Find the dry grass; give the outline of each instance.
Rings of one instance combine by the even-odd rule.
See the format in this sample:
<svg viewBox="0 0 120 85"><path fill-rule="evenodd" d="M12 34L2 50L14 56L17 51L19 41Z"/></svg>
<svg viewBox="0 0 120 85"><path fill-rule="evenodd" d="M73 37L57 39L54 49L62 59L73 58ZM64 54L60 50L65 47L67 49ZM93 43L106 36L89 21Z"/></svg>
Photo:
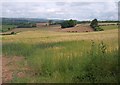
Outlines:
<svg viewBox="0 0 120 85"><path fill-rule="evenodd" d="M118 30L116 29L114 30L110 30L99 32L94 32L78 33L66 33L60 32L44 31L39 30L33 31L27 31L19 33L15 35L10 35L2 36L3 42L19 42L30 43L28 44L33 43L48 42L54 42L65 41L80 40L99 40L112 41L110 40L115 41L113 40L117 41L118 39Z"/></svg>

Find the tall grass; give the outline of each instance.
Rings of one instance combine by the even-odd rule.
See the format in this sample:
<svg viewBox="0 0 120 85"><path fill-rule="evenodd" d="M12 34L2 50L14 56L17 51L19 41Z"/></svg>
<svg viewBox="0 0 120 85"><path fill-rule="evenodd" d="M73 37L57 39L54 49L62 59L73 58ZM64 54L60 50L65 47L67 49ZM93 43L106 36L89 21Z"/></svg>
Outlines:
<svg viewBox="0 0 120 85"><path fill-rule="evenodd" d="M29 82L31 81L36 82L49 82L72 83L106 83L117 82L118 64L118 50L115 48L114 47L112 51L108 51L107 46L103 42L99 43L96 43L92 41L92 43L87 41L71 41L69 42L48 43L44 43L32 45L21 43L4 43L3 46L3 54L7 56L22 56L26 57L28 64L33 70L34 74L33 78L30 79ZM15 81L20 82L19 80L15 80Z"/></svg>

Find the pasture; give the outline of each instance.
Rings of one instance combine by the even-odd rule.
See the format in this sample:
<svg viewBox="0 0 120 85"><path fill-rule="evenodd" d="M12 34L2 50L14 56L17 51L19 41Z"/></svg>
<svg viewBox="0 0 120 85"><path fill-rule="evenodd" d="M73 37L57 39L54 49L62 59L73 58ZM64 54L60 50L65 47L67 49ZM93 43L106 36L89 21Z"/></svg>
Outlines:
<svg viewBox="0 0 120 85"><path fill-rule="evenodd" d="M15 28L17 26L13 25L3 25L1 26L0 27L0 32L6 32Z"/></svg>
<svg viewBox="0 0 120 85"><path fill-rule="evenodd" d="M110 25L106 26L99 26L105 30L117 29L118 27L118 25Z"/></svg>
<svg viewBox="0 0 120 85"><path fill-rule="evenodd" d="M51 28L42 29L36 28L36 30L23 31L18 33L14 35L8 35L2 36L3 48L3 61L4 59L3 66L7 69L3 69L3 82L21 83L102 83L116 83L118 78L117 74L118 70L117 71L118 57L118 33L117 26L107 27L103 27L106 31L94 32L72 33L58 31L48 30L46 30Z"/></svg>

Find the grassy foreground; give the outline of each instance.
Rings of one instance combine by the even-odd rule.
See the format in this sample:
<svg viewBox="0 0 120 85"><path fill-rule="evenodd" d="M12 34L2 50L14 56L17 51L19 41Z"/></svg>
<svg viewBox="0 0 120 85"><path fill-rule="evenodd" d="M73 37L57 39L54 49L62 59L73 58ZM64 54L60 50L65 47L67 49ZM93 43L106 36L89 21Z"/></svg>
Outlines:
<svg viewBox="0 0 120 85"><path fill-rule="evenodd" d="M3 51L4 55L9 56L24 56L26 60L28 65L32 68L35 75L31 77L27 77L20 79L21 78L16 78L10 82L32 82L47 82L66 83L70 82L74 83L79 82L87 82L91 83L98 82L117 82L117 75L118 69L117 71L118 57L118 52L117 48L113 48L112 50L107 49L107 44L106 46L103 42L99 43L96 43L92 41L91 42L85 41L71 41L69 42L48 43L38 44L33 45L22 43L11 43L3 44Z"/></svg>
<svg viewBox="0 0 120 85"><path fill-rule="evenodd" d="M14 76L14 78L10 81L8 82L19 83L83 83L81 82L88 83L113 83L117 82L118 78L118 31L116 28L113 30L107 30L100 32L80 33L64 33L60 32L44 31L38 30L34 31L22 32L18 34L15 35L5 36L2 37L3 41L2 49L3 51L3 56L6 57L12 57L16 56L25 58L22 63L18 63L23 67L27 64L30 68L30 71L25 71L26 75L25 77L21 78Z"/></svg>

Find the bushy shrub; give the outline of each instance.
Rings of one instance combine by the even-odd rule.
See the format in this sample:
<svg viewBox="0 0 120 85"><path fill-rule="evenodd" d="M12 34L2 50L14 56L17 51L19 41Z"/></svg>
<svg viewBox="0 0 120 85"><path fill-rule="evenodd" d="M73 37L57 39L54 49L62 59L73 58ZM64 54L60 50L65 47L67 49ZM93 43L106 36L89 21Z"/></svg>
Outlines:
<svg viewBox="0 0 120 85"><path fill-rule="evenodd" d="M95 29L93 30L98 31L103 31L103 29L98 26L93 28Z"/></svg>
<svg viewBox="0 0 120 85"><path fill-rule="evenodd" d="M15 32L11 32L11 34L17 34Z"/></svg>
<svg viewBox="0 0 120 85"><path fill-rule="evenodd" d="M11 28L8 28L9 31Z"/></svg>

